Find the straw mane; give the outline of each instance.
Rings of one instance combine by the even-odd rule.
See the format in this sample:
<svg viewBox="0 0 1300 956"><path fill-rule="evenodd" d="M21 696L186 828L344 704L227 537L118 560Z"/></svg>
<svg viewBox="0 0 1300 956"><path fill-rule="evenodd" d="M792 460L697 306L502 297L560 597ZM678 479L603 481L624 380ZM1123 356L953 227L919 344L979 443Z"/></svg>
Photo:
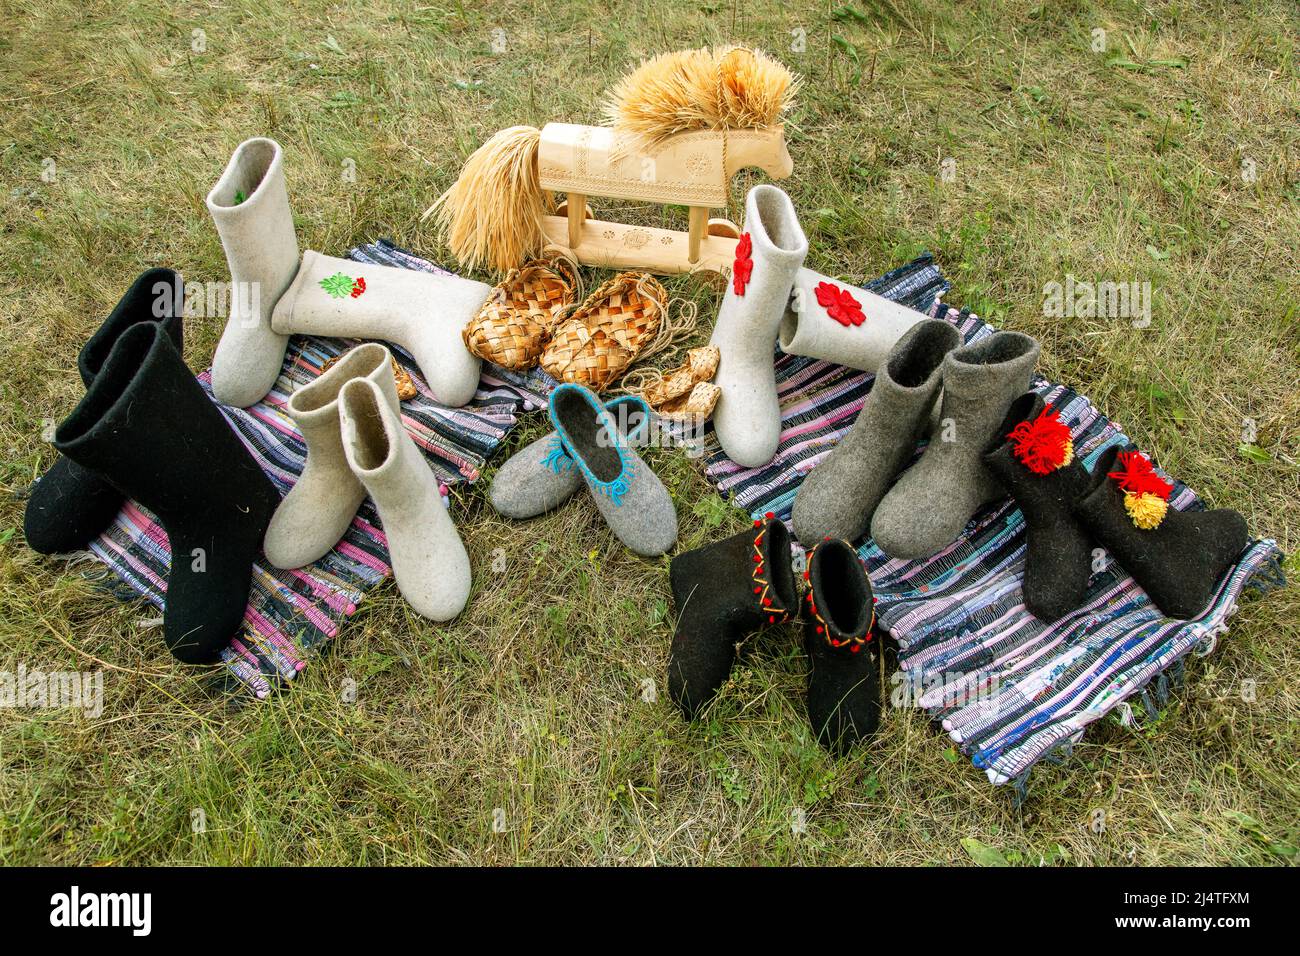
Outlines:
<svg viewBox="0 0 1300 956"><path fill-rule="evenodd" d="M782 113L790 107L801 82L784 65L762 53L740 47L705 48L665 53L644 61L637 69L624 77L610 93L603 110L611 125L651 146L674 134L685 130L754 129L769 127L779 122Z"/></svg>

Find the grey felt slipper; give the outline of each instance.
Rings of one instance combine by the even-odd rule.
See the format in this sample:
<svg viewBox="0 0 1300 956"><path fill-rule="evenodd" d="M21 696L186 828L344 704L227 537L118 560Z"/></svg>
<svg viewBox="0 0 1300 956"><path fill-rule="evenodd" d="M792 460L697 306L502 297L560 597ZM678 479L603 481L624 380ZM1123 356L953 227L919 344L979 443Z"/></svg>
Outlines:
<svg viewBox="0 0 1300 956"><path fill-rule="evenodd" d="M903 335L878 373L854 424L823 462L811 471L798 490L791 515L797 538L808 547L827 537L856 542L868 531L871 519L894 478L913 453L939 395L944 358L962 342L956 327L943 320L924 320Z"/></svg>
<svg viewBox="0 0 1300 956"><path fill-rule="evenodd" d="M919 461L907 471L881 501L871 522L871 532L876 544L893 558L913 559L932 555L955 540L980 506L1006 496L1004 491L983 463L982 454L1015 399L1029 388L1040 349L1035 339L1021 333L1001 331L949 353L942 364L943 394L939 425Z"/></svg>
<svg viewBox="0 0 1300 956"><path fill-rule="evenodd" d="M565 450L557 432L552 431L521 449L507 460L498 471L492 482L489 493L490 502L497 512L506 517L518 520L531 518L557 507L570 497L582 484L582 477ZM617 397L604 404L618 428L634 446L648 427L651 412L642 398L630 395Z"/></svg>
<svg viewBox="0 0 1300 956"><path fill-rule="evenodd" d="M579 385L566 383L556 388L550 396L549 413L562 444L553 452L558 469L576 468L589 489L599 511L619 539L636 554L649 557L665 553L676 542L677 522L673 503L665 487L630 445L610 414L591 391Z"/></svg>

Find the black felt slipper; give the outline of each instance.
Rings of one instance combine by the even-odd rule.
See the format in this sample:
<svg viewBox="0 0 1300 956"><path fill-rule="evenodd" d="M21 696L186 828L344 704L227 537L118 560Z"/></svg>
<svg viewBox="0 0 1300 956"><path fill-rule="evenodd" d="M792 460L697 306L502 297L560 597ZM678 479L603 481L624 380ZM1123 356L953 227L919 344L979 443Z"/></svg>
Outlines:
<svg viewBox="0 0 1300 956"><path fill-rule="evenodd" d="M1092 471L1088 490L1075 502L1074 511L1084 526L1134 578L1161 611L1172 618L1187 619L1201 614L1210 602L1221 578L1248 543L1248 530L1244 517L1231 509L1178 512L1167 505L1173 485L1158 475L1144 454L1114 446L1103 454Z"/></svg>
<svg viewBox="0 0 1300 956"><path fill-rule="evenodd" d="M861 739L874 733L879 723L881 703L878 663L872 638L875 623L874 596L858 554L852 546L839 539L825 539L808 554L806 577L811 587L805 599L805 648L810 661L807 695L808 719L821 744L833 753L844 754Z"/></svg>
<svg viewBox="0 0 1300 956"><path fill-rule="evenodd" d="M725 683L736 658L736 644L758 628L787 620L798 611L798 597L791 561L790 536L785 526L770 513L749 530L671 559L670 584L679 615L671 646L668 669L668 685L671 696L688 719L693 719Z"/></svg>
<svg viewBox="0 0 1300 956"><path fill-rule="evenodd" d="M1089 487L1089 476L1074 453L1070 430L1036 392L1027 392L1015 401L983 457L984 464L1020 508L1026 523L1027 544L1023 582L1024 603L1042 621L1053 622L1081 605L1090 578L1093 541L1072 512L1072 505Z"/></svg>
<svg viewBox="0 0 1300 956"><path fill-rule="evenodd" d="M123 505L123 495L100 477L61 456L32 488L24 516L24 535L29 547L43 554L58 554L83 549L108 527ZM183 285L179 274L169 269L155 268L141 274L78 354L78 368L86 389L91 386L119 337L129 328L144 322L160 322L179 353L182 347Z"/></svg>
<svg viewBox="0 0 1300 956"><path fill-rule="evenodd" d="M172 556L166 591L163 638L174 655L185 663L213 663L241 625L247 604L252 565L279 497L275 488L185 364L161 324L138 323L121 334L81 403L57 429L54 446L65 456L154 513L167 534Z"/></svg>

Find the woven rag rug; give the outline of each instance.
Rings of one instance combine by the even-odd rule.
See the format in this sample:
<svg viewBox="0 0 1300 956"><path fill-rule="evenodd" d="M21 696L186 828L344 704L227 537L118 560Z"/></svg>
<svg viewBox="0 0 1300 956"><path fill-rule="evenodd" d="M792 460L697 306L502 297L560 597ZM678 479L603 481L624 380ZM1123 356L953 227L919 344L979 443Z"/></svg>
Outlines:
<svg viewBox="0 0 1300 956"><path fill-rule="evenodd" d="M868 538L856 543L879 602L878 619L897 642L903 684L894 690L898 701L924 707L993 784L1015 784L1018 799L1025 797L1030 769L1043 758L1064 759L1089 725L1115 709L1126 721L1132 717L1130 699L1138 697L1150 713L1167 696L1170 680L1179 681L1188 653L1209 654L1244 592L1282 586L1281 552L1273 540L1252 540L1219 583L1214 599L1200 617L1185 621L1164 617L1134 580L1103 551L1081 608L1051 625L1034 618L1021 599L1026 528L1020 511L1009 498L979 511L955 543L929 558L914 561L892 560ZM727 459L710 428L705 437L706 473L722 494L756 518L769 510L787 522L802 478L825 457L854 422L874 379L871 375L826 362L778 353L774 366L784 422L775 460L762 468L746 469ZM967 310L956 310L939 300L948 287L928 255L868 284L866 289L955 324L968 344L996 331ZM1109 446L1129 441L1121 430L1080 393L1038 377L1033 385L1070 426L1076 452L1089 469ZM1180 510L1202 510L1206 506L1187 486L1165 474L1176 485L1169 504Z"/></svg>
<svg viewBox="0 0 1300 956"><path fill-rule="evenodd" d="M369 497L339 544L317 563L287 572L255 563L243 629L223 655L228 677L264 698L277 682L290 679L303 669L312 651L337 634L341 622L356 611L363 594L391 573L386 540ZM409 354L389 342L390 350L411 376L419 395L402 403L403 422L444 486L476 480L484 463L513 427L520 412L542 407L554 383L540 373L516 374L485 363L477 392L467 406L449 409L434 402L423 377ZM283 409L292 391L320 375L323 364L357 344L354 340L293 336L278 380L267 397L248 409L217 406L283 496L305 468L306 450L299 431ZM129 500L108 530L88 547L110 573L100 575L123 600L142 597L162 609L171 557L166 534L151 513ZM382 240L350 250L352 260L442 274L446 271ZM210 370L197 377L211 397Z"/></svg>

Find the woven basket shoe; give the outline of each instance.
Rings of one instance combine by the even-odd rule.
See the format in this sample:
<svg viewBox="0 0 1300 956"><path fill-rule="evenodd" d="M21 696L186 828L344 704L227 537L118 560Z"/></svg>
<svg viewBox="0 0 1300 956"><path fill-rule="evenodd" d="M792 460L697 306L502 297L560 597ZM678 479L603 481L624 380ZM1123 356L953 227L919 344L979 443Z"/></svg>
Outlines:
<svg viewBox="0 0 1300 956"><path fill-rule="evenodd" d="M581 384L598 393L618 379L659 331L667 306L667 295L661 284L648 273L620 273L596 289L571 316L558 325L540 360L542 369L561 382Z"/></svg>
<svg viewBox="0 0 1300 956"><path fill-rule="evenodd" d="M547 344L556 321L575 300L580 285L577 273L571 262L559 255L530 261L518 269L511 270L463 331L464 344L472 354L507 369L523 371L534 367Z"/></svg>

